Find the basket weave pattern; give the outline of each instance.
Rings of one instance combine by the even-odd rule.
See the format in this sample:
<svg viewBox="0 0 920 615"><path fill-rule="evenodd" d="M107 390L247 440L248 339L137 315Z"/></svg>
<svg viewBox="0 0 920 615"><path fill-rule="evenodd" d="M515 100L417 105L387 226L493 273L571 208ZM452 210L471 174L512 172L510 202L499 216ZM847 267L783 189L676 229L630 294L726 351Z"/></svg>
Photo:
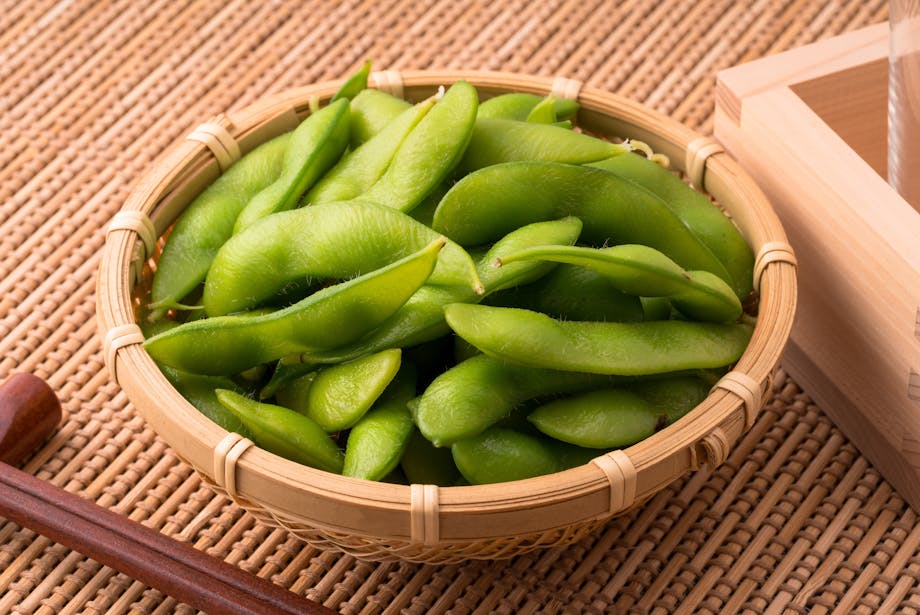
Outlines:
<svg viewBox="0 0 920 615"><path fill-rule="evenodd" d="M149 238L151 222L156 235L161 235L196 194L238 157L269 138L294 127L307 111L312 98L328 99L339 84L326 83L283 93L231 114L218 116L193 132L192 137L173 149L139 184L121 212L135 212L110 230L99 278L98 313L109 369L147 420L208 483L267 524L285 529L315 546L343 551L365 559L450 563L472 558L497 559L576 541L651 496L687 471L706 465L719 466L759 412L790 329L795 305L794 260L785 243L785 234L760 192L719 148L680 125L622 98L569 81L498 73L387 73L373 80L412 101L431 94L439 86L465 77L487 96L510 90L577 96L582 106L579 123L595 133L639 139L665 154L730 212L759 256L760 316L751 344L736 367L742 383L715 389L706 401L682 420L643 442L574 470L504 486L460 487L424 491L398 486L355 481L298 466L255 448L243 451L229 473L232 487L215 478L213 452L225 433L202 417L171 388L139 345L133 311L135 286L144 279L146 259L156 254Z"/></svg>

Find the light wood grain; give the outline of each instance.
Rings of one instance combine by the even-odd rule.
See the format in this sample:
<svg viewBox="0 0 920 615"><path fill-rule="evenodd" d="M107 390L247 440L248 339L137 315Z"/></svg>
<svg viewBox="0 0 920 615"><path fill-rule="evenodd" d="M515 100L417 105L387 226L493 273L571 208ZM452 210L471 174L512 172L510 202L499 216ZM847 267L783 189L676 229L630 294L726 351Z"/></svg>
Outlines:
<svg viewBox="0 0 920 615"><path fill-rule="evenodd" d="M716 135L766 190L797 251L801 270L800 307L783 365L914 507L920 509L920 399L917 373L920 369L920 307L920 215L890 188L880 174L884 172L887 29L884 24L723 72L719 79L720 101L739 101L716 108Z"/></svg>

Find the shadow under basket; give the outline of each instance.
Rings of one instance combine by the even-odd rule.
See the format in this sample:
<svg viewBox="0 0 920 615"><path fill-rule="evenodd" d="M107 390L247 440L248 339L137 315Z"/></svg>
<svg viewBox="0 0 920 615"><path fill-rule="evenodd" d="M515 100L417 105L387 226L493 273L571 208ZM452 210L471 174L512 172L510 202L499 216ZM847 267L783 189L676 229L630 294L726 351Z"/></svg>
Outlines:
<svg viewBox="0 0 920 615"><path fill-rule="evenodd" d="M169 383L142 346L143 338L135 317L136 291L150 273L147 260L156 254L158 239L187 205L229 165L256 146L294 127L309 113L311 99L327 102L342 82L327 82L285 92L208 121L170 150L144 175L109 228L98 278L97 315L107 368L148 423L208 484L269 525L284 528L313 545L345 552L364 559L448 563L471 559L498 559L573 542L646 500L682 475L704 465L717 466L754 422L770 389L770 380L789 336L796 304L795 260L779 221L760 190L717 143L660 114L624 98L569 80L490 72L385 71L371 76L371 85L414 102L434 94L438 88L466 78L484 98L511 91L578 99L578 125L594 134L642 141L671 160L671 166L712 197L733 219L755 252L755 286L758 290L757 323L744 355L698 407L676 422L634 446L603 455L585 465L558 473L515 482L476 486L401 485L353 479L306 467L264 451L236 434L227 432L194 409Z"/></svg>

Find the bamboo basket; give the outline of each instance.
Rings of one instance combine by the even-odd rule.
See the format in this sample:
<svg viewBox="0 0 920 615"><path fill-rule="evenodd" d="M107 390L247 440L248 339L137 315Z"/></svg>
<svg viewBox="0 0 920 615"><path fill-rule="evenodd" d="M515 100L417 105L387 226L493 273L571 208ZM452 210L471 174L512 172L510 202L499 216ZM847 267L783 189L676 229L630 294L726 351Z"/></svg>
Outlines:
<svg viewBox="0 0 920 615"><path fill-rule="evenodd" d="M771 377L789 336L796 304L795 259L780 223L760 190L716 142L625 98L569 80L490 72L385 71L371 76L371 85L415 102L462 78L471 82L484 98L511 91L576 98L581 106L577 124L596 134L641 140L663 155L730 214L756 253L755 278L759 292L758 321L748 348L730 373L717 384L705 401L677 422L634 446L598 457L589 464L555 474L509 483L464 487L408 486L352 479L305 467L267 452L210 422L174 390L142 347L143 337L135 320L136 290L150 274L149 259L156 256L157 242L187 204L226 167L259 144L295 127L309 112L311 99L327 102L341 82L327 82L284 92L207 122L166 153L136 187L109 228L97 282L97 316L107 367L134 405L162 438L214 488L269 525L284 528L310 544L375 561L403 560L431 563L451 563L469 559L502 559L540 548L569 544L649 498L683 474L703 466L716 467L752 425L771 388Z"/></svg>

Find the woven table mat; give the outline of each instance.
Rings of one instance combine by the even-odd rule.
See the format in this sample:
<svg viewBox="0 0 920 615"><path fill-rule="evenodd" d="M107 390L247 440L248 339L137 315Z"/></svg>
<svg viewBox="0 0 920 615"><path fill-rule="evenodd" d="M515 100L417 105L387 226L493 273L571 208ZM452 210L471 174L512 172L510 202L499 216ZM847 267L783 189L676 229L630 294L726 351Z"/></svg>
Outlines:
<svg viewBox="0 0 920 615"><path fill-rule="evenodd" d="M403 563L373 564L307 546L282 531L269 529L204 485L147 426L105 370L94 320L94 280L106 224L156 157L206 118L287 88L347 75L367 57L380 69L462 68L504 70L574 78L645 103L705 133L711 133L715 73L723 68L887 19L887 1L730 0L478 2L388 1L327 2L4 0L0 15L0 380L17 371L34 372L51 383L65 407L65 423L25 470L344 613L602 613L729 612L860 613L920 611L920 526L914 513L786 373L776 373L773 399L724 465L676 481L643 506L576 544L507 560L437 567ZM0 613L171 613L191 610L158 592L0 518Z"/></svg>

